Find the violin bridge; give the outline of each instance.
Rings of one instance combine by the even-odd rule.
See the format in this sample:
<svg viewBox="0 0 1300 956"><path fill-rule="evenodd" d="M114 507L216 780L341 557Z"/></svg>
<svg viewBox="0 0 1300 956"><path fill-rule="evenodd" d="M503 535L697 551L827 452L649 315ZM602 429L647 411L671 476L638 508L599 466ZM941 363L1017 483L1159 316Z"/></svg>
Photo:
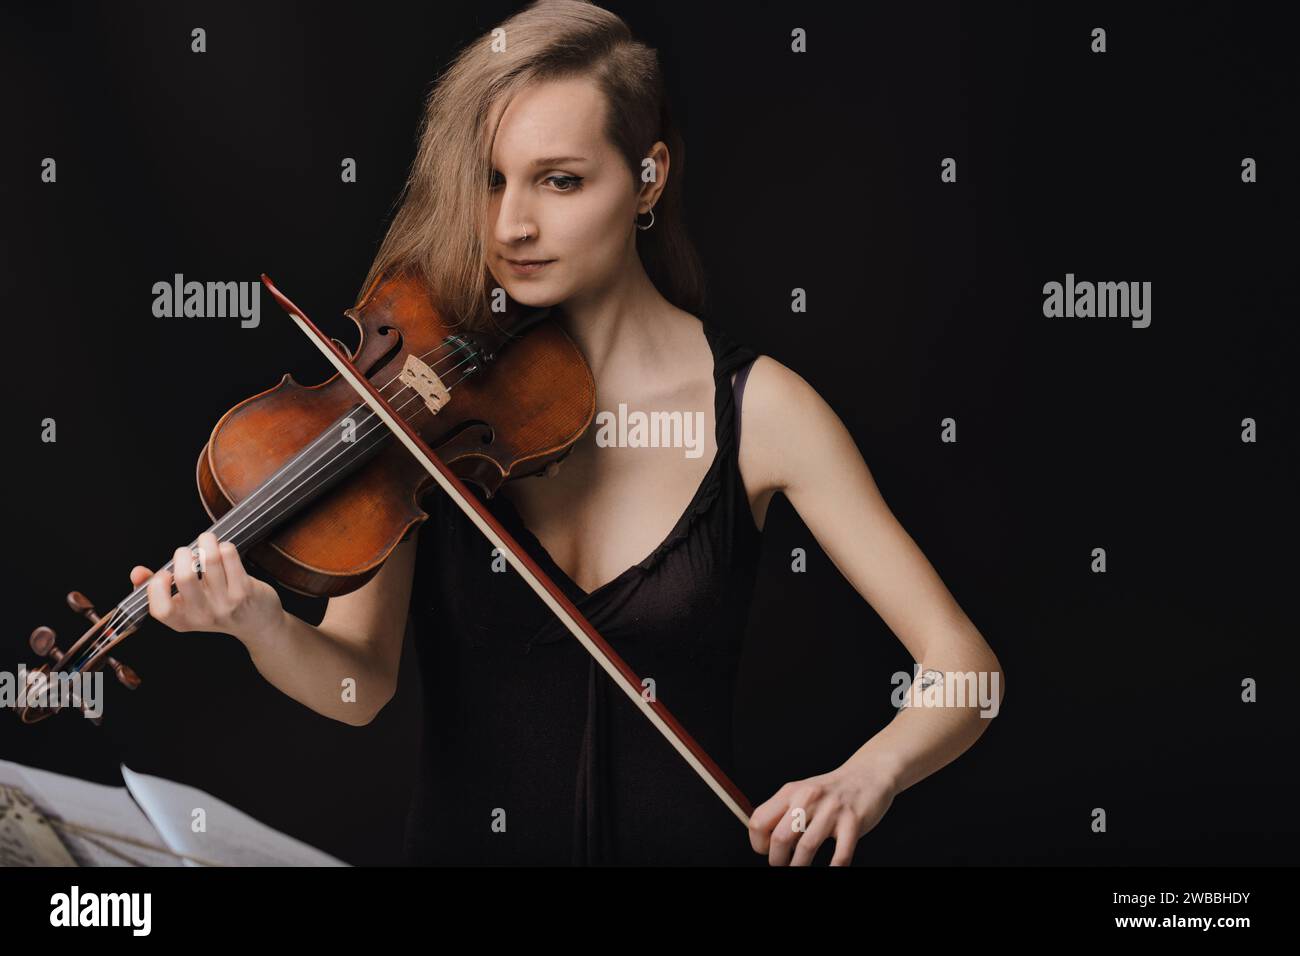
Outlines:
<svg viewBox="0 0 1300 956"><path fill-rule="evenodd" d="M438 376L429 365L413 354L407 356L403 369L398 376L400 380L419 394L432 413L436 414L450 399L449 391Z"/></svg>

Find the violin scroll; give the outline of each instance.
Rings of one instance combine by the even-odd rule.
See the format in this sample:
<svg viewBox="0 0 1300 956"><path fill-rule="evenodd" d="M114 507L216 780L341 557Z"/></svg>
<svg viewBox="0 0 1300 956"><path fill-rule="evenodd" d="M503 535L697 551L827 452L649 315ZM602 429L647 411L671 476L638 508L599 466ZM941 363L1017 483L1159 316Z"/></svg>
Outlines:
<svg viewBox="0 0 1300 956"><path fill-rule="evenodd" d="M46 699L46 704L29 703L22 707L20 717L25 724L35 723L63 709L60 704L47 702L54 674L71 652L65 652L57 646L57 634L52 628L42 625L34 629L29 639L29 645L34 653L47 660L37 670L27 673L26 696L28 701ZM97 613L92 603L80 591L71 591L65 599L70 609L88 619L93 625L74 646L73 651L81 648L90 640L102 639L108 629L108 621ZM89 672L107 664L121 683L132 691L141 686L142 680L133 669L107 654L103 654L100 662L92 660L83 672ZM73 698L96 726L101 724L102 718L89 715L86 701Z"/></svg>

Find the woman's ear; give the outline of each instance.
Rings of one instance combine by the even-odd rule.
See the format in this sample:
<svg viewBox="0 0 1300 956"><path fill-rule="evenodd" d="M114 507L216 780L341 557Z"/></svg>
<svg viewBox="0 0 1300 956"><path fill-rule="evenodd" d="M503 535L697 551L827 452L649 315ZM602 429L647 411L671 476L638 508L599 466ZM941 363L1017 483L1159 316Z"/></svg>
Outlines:
<svg viewBox="0 0 1300 956"><path fill-rule="evenodd" d="M647 204L650 208L656 204L666 184L670 165L670 157L666 143L657 140L642 160L640 173L641 187L638 194L638 213L642 204Z"/></svg>

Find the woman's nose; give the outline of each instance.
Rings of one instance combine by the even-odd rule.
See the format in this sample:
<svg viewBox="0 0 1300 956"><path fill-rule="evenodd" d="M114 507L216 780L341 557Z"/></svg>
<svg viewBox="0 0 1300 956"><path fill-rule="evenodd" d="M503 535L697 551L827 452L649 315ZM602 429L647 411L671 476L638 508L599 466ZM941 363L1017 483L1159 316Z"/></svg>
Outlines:
<svg viewBox="0 0 1300 956"><path fill-rule="evenodd" d="M531 224L527 220L516 217L511 217L503 215L498 218L496 233L498 241L504 246L513 246L529 239L536 238L538 231L536 226Z"/></svg>
<svg viewBox="0 0 1300 956"><path fill-rule="evenodd" d="M496 212L495 234L498 241L504 245L513 245L526 239L536 237L538 229L525 205L516 198L503 195Z"/></svg>

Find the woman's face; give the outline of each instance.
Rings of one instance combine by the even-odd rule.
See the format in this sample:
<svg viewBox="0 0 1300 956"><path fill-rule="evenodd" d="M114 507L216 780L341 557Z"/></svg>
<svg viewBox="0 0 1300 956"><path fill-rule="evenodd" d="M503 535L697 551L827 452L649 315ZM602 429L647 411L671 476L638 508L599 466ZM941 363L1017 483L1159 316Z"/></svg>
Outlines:
<svg viewBox="0 0 1300 956"><path fill-rule="evenodd" d="M553 305L610 287L635 253L634 222L640 200L638 184L622 157L603 135L607 101L592 81L583 77L532 84L513 98L502 117L493 148L486 247L490 272L514 300L529 306ZM644 199L656 198L664 183L647 184ZM541 265L519 265L509 260L544 261Z"/></svg>

